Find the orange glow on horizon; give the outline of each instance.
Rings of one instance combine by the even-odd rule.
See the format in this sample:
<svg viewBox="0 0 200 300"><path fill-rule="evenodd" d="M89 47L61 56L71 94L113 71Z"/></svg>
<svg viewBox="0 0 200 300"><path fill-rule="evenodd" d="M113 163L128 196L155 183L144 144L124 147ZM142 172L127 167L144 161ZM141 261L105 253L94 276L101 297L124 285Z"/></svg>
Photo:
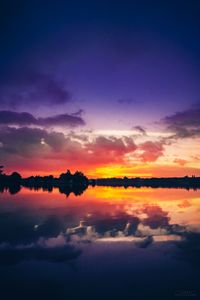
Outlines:
<svg viewBox="0 0 200 300"><path fill-rule="evenodd" d="M27 169L25 168L6 168L5 171L6 174L10 174L15 171L19 172L23 177L36 176L38 175L43 176L53 175L55 177L59 177L60 174L66 172L68 168L73 174L77 170L82 172L89 178L106 178L121 177L121 178L125 176L130 177L182 177L187 175L190 176L194 175L196 176L200 176L200 170L199 168L183 166L171 165L145 164L140 164L136 166L124 165L107 165L97 166L87 167L89 166L66 167L67 168L62 167L56 168L56 163L50 168L51 164L47 167L41 166L41 169L37 164L37 170L35 167L36 163Z"/></svg>

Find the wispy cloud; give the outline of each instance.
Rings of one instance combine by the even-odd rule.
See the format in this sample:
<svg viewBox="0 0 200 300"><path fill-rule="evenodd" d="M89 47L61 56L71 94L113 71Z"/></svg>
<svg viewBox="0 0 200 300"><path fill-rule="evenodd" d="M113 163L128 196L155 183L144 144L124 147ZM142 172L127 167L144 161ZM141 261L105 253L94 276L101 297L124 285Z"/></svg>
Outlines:
<svg viewBox="0 0 200 300"><path fill-rule="evenodd" d="M142 127L142 126L136 125L138 126L133 126L132 129L137 131L139 133L143 135L147 135L145 128Z"/></svg>
<svg viewBox="0 0 200 300"><path fill-rule="evenodd" d="M8 111L0 111L0 125L16 125L23 126L34 125L47 127L50 126L55 126L74 127L81 126L85 125L85 123L81 116L76 114L61 114L55 115L48 117L39 118L35 117L31 114L26 112L18 112L10 111L6 110Z"/></svg>

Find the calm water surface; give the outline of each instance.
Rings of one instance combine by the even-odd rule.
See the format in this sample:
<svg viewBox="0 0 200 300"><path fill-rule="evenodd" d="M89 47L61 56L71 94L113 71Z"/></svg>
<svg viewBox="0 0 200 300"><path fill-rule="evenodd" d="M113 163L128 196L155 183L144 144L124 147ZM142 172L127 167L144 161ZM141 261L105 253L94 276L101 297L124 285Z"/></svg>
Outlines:
<svg viewBox="0 0 200 300"><path fill-rule="evenodd" d="M17 194L11 195L7 192L0 194L0 292L2 300L6 299L177 299L189 297L199 299L200 273L200 191L190 191L179 189L122 188L100 187L90 187L82 195L77 197L72 194L67 198L64 194L60 194L55 188L52 193L41 191L31 191L24 188Z"/></svg>

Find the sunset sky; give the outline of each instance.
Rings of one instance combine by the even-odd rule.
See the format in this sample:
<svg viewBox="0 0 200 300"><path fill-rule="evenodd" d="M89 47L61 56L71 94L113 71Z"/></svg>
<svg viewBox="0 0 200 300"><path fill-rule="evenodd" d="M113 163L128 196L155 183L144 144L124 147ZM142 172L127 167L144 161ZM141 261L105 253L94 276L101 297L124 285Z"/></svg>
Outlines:
<svg viewBox="0 0 200 300"><path fill-rule="evenodd" d="M2 1L0 11L0 165L3 165L6 173L18 171L24 176L40 174L58 174L69 169L73 172L78 169L90 177L137 176L171 176L200 175L200 96L199 92L200 72L200 1L125 1L50 1L30 1Z"/></svg>

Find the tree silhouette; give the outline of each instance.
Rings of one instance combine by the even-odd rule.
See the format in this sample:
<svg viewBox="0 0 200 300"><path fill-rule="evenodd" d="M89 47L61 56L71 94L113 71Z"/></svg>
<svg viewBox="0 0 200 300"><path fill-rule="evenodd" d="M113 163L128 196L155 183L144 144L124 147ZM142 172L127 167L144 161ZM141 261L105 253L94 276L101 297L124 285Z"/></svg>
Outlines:
<svg viewBox="0 0 200 300"><path fill-rule="evenodd" d="M17 172L13 172L10 176L11 181L18 182L19 184L22 178L21 175Z"/></svg>
<svg viewBox="0 0 200 300"><path fill-rule="evenodd" d="M70 171L71 170L67 170L67 172L65 173L60 174L59 179L62 181L66 181L66 182L71 180L72 179L72 175Z"/></svg>
<svg viewBox="0 0 200 300"><path fill-rule="evenodd" d="M0 165L0 175L3 174L3 170L4 166Z"/></svg>

